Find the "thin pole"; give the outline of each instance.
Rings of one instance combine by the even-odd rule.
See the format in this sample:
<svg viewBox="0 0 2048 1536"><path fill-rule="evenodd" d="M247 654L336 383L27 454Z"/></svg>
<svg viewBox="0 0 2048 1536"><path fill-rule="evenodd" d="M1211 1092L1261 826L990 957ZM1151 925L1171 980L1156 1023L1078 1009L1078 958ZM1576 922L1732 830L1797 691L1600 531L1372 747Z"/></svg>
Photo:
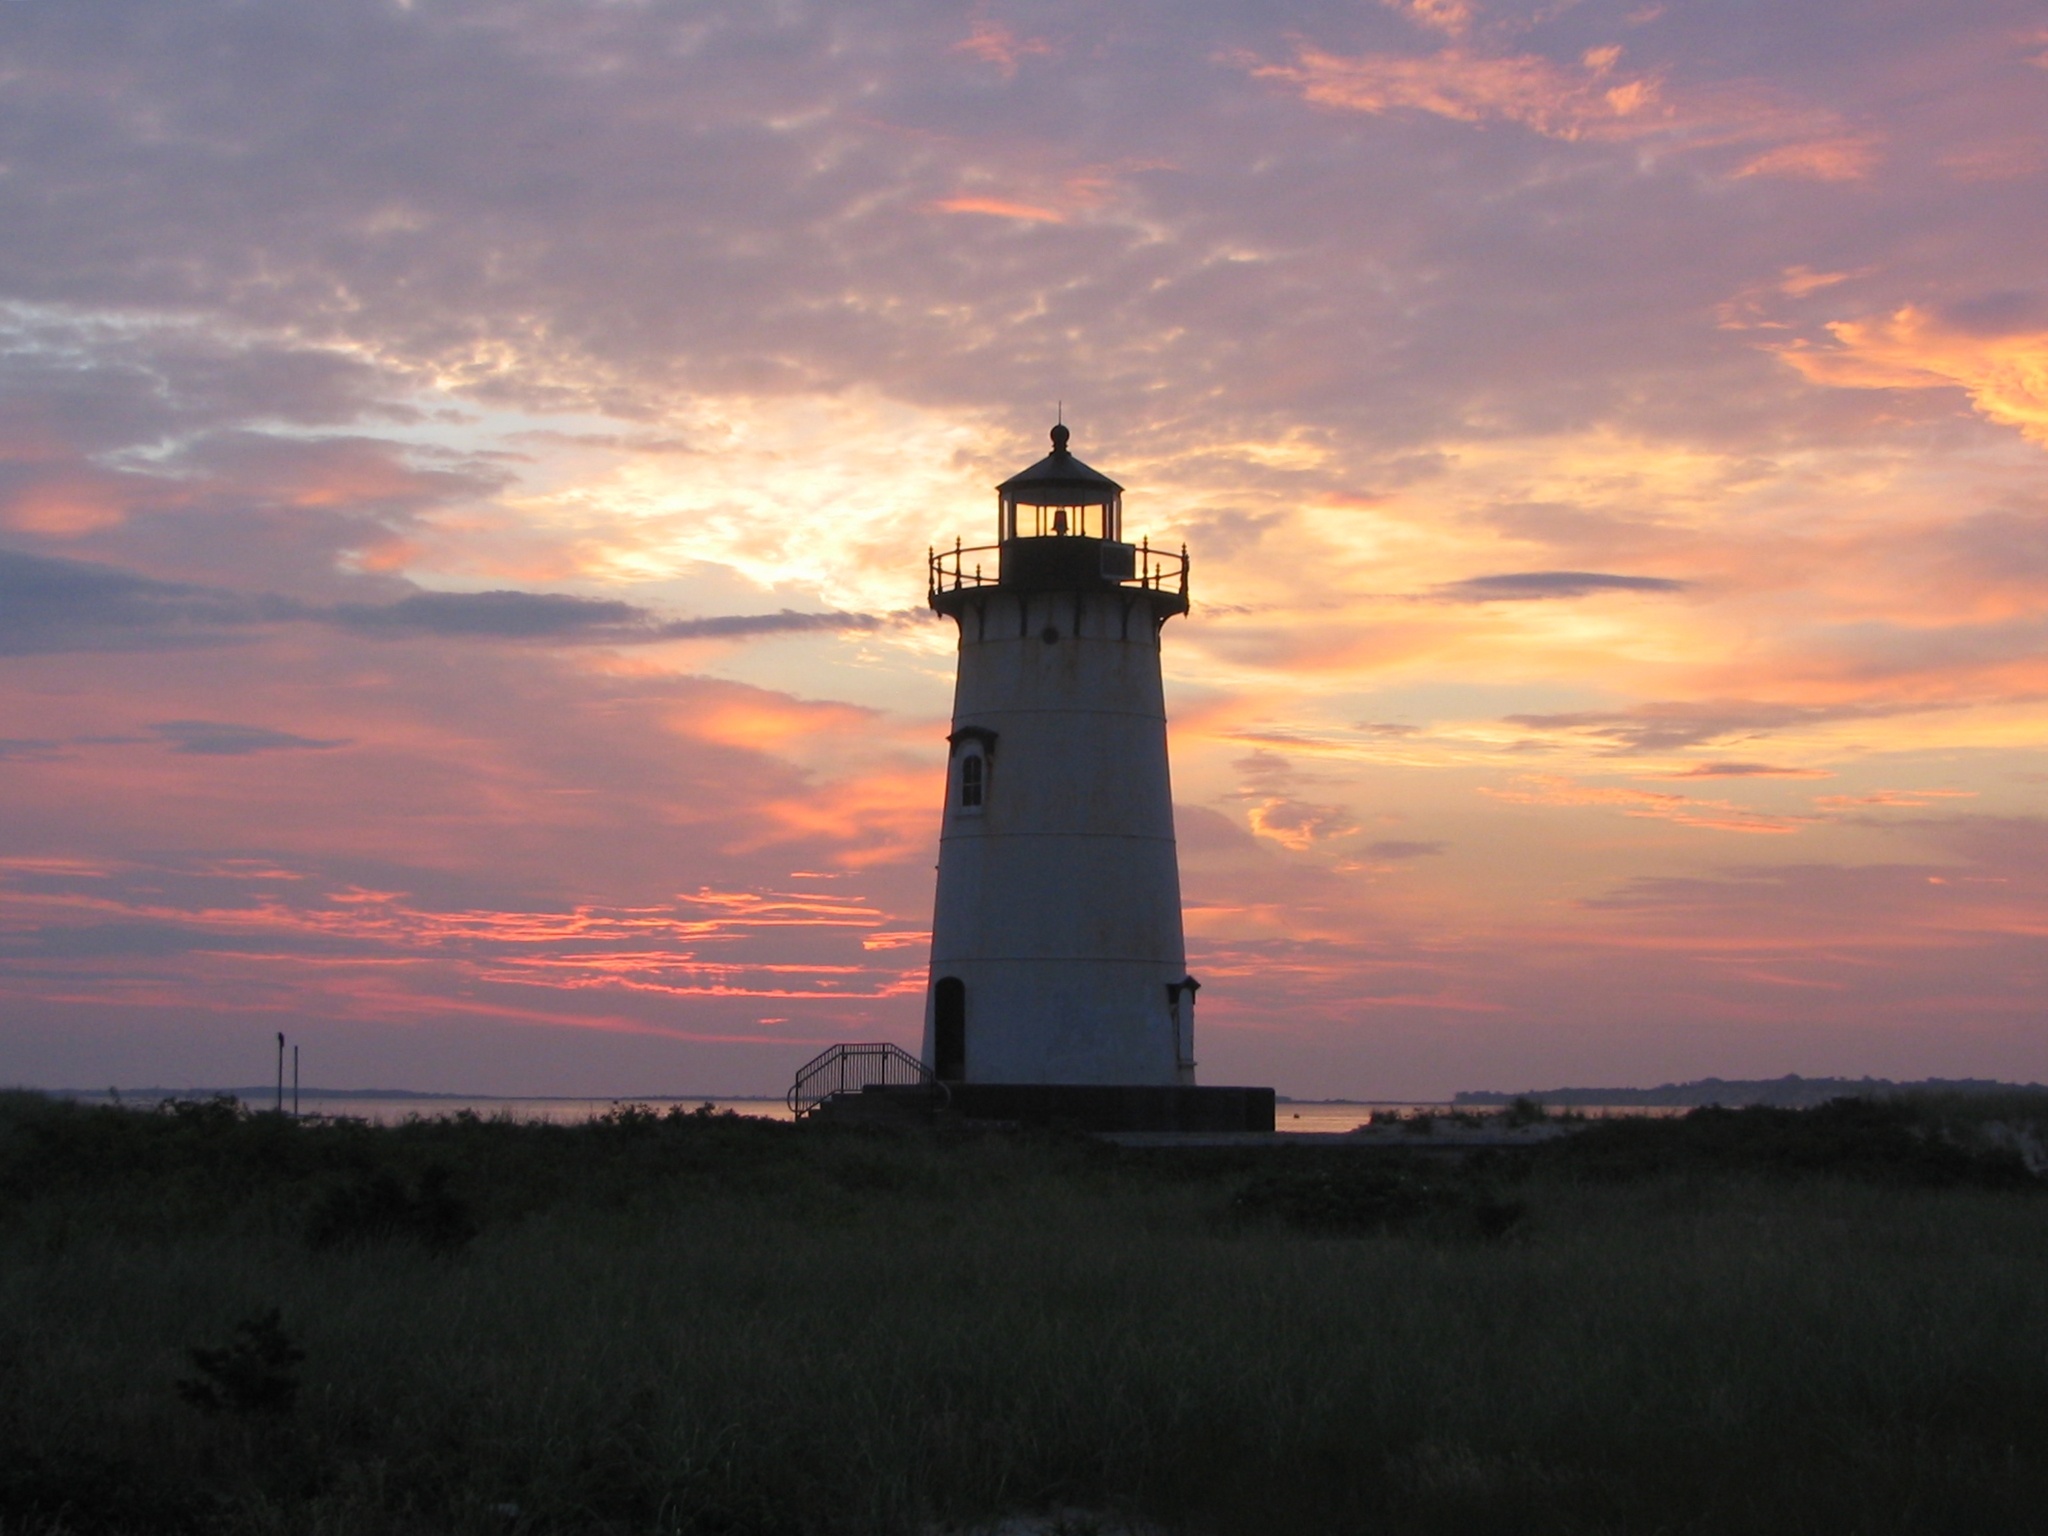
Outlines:
<svg viewBox="0 0 2048 1536"><path fill-rule="evenodd" d="M300 1073L299 1069L300 1047L295 1043L292 1048L292 1079L295 1120L300 1114Z"/></svg>
<svg viewBox="0 0 2048 1536"><path fill-rule="evenodd" d="M285 1037L282 1031L277 1033L278 1044L276 1109L281 1115L282 1109L282 1099L284 1064Z"/></svg>

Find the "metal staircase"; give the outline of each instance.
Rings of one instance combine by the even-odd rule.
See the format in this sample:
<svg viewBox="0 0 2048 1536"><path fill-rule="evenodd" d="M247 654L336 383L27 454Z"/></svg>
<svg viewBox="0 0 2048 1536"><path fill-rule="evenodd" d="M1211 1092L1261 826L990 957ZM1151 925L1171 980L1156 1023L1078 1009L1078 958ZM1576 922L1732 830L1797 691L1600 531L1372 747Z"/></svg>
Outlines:
<svg viewBox="0 0 2048 1536"><path fill-rule="evenodd" d="M919 1060L894 1044L882 1043L835 1044L801 1067L785 1099L795 1117L802 1120L830 1106L836 1098L860 1096L870 1090L929 1090L942 1106L951 1100L950 1089Z"/></svg>

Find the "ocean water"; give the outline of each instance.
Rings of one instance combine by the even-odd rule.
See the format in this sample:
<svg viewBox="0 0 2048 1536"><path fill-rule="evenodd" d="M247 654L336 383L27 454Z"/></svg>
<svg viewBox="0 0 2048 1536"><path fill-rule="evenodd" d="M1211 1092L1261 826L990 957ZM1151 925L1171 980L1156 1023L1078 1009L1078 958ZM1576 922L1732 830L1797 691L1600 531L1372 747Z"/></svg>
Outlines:
<svg viewBox="0 0 2048 1536"><path fill-rule="evenodd" d="M296 1108L301 1117L353 1118L380 1124L398 1124L412 1118L448 1118L467 1111L484 1118L505 1117L513 1120L579 1124L630 1104L665 1113L674 1108L693 1110L708 1102L717 1111L780 1120L793 1118L781 1098L706 1098L702 1096L629 1098L445 1096L439 1095L335 1095L301 1091ZM168 1095L155 1091L121 1094L121 1103L146 1107L166 1097L204 1098L219 1090L199 1090ZM278 1106L275 1090L231 1090L252 1110L269 1111ZM65 1094L80 1102L105 1104L114 1101L107 1092ZM294 1111L294 1097L288 1085L283 1094L283 1107L288 1114Z"/></svg>
<svg viewBox="0 0 2048 1536"><path fill-rule="evenodd" d="M442 1096L438 1095L335 1095L301 1091L297 1112L306 1117L354 1118L381 1124L399 1124L410 1118L450 1117L466 1111L487 1118L503 1116L514 1120L577 1123L607 1114L625 1105L642 1105L661 1114L676 1108L692 1110L708 1102L717 1111L782 1121L793 1117L781 1098L673 1096L631 1098ZM1297 1104L1282 1103L1277 1108L1275 1129L1287 1131L1338 1132L1353 1130L1376 1112L1446 1109L1441 1105L1393 1105L1362 1102ZM275 1090L232 1089L250 1109L269 1110L276 1106ZM122 1094L124 1104L147 1106L166 1096L161 1090ZM89 1104L113 1102L107 1092L79 1092L66 1095ZM177 1097L206 1097L216 1090L191 1090ZM294 1107L289 1085L283 1097L287 1113Z"/></svg>
<svg viewBox="0 0 2048 1536"><path fill-rule="evenodd" d="M1283 1132L1340 1133L1351 1131L1366 1123L1374 1114L1407 1113L1418 1111L1442 1112L1449 1107L1444 1105L1380 1104L1365 1102L1331 1102L1297 1103L1280 1102L1276 1107L1275 1130Z"/></svg>

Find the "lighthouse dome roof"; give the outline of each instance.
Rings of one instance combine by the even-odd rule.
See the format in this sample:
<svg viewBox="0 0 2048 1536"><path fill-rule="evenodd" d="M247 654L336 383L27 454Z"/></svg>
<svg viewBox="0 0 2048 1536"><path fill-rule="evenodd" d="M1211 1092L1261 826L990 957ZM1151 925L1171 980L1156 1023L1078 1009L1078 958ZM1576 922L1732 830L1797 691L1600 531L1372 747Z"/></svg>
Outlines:
<svg viewBox="0 0 2048 1536"><path fill-rule="evenodd" d="M1051 430L1052 453L998 485L999 494L1013 503L1034 506L1065 506L1106 505L1118 499L1123 487L1068 452L1069 431L1062 423Z"/></svg>

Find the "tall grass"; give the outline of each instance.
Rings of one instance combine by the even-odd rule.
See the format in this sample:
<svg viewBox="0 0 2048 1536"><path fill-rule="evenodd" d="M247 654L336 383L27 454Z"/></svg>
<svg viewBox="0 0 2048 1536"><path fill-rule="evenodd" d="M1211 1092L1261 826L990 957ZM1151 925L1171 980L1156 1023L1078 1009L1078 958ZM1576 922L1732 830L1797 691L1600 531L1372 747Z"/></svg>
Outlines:
<svg viewBox="0 0 2048 1536"><path fill-rule="evenodd" d="M48 1531L910 1532L1064 1507L1209 1532L1979 1532L2048 1530L2048 1202L2024 1188L1659 1165L1643 1176L1537 1161L1415 1179L1509 1190L1527 1215L1497 1239L1427 1220L1340 1236L1293 1228L1239 1197L1279 1176L1352 1177L1297 1155L1159 1160L1051 1138L891 1136L707 1119L633 1117L577 1128L444 1121L383 1130L238 1117L85 1111L18 1096L0 1113L0 1530ZM176 1385L271 1307L303 1355L290 1411L205 1411ZM437 1164L476 1235L442 1242L410 1219ZM403 1193L380 1207L360 1194L382 1171Z"/></svg>

